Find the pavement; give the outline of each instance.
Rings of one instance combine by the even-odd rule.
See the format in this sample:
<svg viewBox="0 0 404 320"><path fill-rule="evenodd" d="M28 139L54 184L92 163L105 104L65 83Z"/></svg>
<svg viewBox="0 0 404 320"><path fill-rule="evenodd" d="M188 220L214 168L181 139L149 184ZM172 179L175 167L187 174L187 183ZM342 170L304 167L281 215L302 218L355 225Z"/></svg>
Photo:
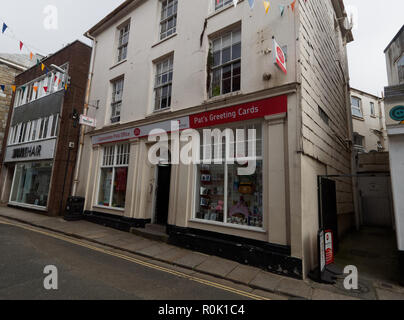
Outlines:
<svg viewBox="0 0 404 320"><path fill-rule="evenodd" d="M176 247L166 243L144 238L140 236L105 227L85 221L68 222L58 217L50 217L27 211L20 210L0 205L0 216L10 221L17 221L21 223L86 241L138 256L149 261L162 264L173 270L180 270L185 273L203 275L205 279L227 284L236 288L241 288L247 292L273 299L335 300L404 300L404 288L399 286L359 275L359 290L352 291L344 290L343 279L339 279L335 285L318 284L309 280L297 280L273 274L260 269L240 264L236 262Z"/></svg>

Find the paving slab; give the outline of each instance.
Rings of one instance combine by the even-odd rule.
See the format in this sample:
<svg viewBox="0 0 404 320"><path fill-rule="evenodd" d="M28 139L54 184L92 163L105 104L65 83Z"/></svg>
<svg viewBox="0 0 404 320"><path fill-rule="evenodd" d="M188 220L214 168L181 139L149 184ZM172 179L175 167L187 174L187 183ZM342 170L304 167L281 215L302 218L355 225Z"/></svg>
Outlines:
<svg viewBox="0 0 404 320"><path fill-rule="evenodd" d="M123 245L122 248L129 251L136 252L147 247L151 247L151 246L155 245L155 242L150 240L145 239L131 243Z"/></svg>
<svg viewBox="0 0 404 320"><path fill-rule="evenodd" d="M276 286L276 291L282 294L290 295L290 296L302 298L306 299L310 299L312 295L312 289L308 284L301 280L292 279L287 278L283 278L279 283L277 287Z"/></svg>
<svg viewBox="0 0 404 320"><path fill-rule="evenodd" d="M171 250L167 251L160 254L158 258L161 260L163 260L171 263L172 262L181 258L189 254L189 251L187 250L176 247L175 247Z"/></svg>
<svg viewBox="0 0 404 320"><path fill-rule="evenodd" d="M285 296L281 295L278 295L267 291L259 290L261 289L256 289L251 292L251 293L255 295L263 297L270 300L279 300L283 301L285 300L289 300L289 298Z"/></svg>
<svg viewBox="0 0 404 320"><path fill-rule="evenodd" d="M224 277L236 268L236 267L240 265L236 262L224 259L217 257L211 256L206 260L202 263L197 266L196 266L195 270L199 271L216 276Z"/></svg>
<svg viewBox="0 0 404 320"><path fill-rule="evenodd" d="M274 292L283 278L274 274L268 273L269 272L260 271L250 283L249 283L253 288L265 290L269 291Z"/></svg>
<svg viewBox="0 0 404 320"><path fill-rule="evenodd" d="M345 295L344 295L329 291L321 289L317 289L315 288L313 289L312 300L328 301L333 300L331 301L340 300L359 300L361 299L353 297Z"/></svg>
<svg viewBox="0 0 404 320"><path fill-rule="evenodd" d="M379 300L404 300L404 294L388 290L377 288L376 289L376 293Z"/></svg>
<svg viewBox="0 0 404 320"><path fill-rule="evenodd" d="M183 267L187 267L193 269L200 264L209 258L209 256L195 252L190 251L188 254L180 258L173 261L173 263Z"/></svg>
<svg viewBox="0 0 404 320"><path fill-rule="evenodd" d="M174 249L174 247L163 243L159 243L148 247L146 247L142 249L137 251L137 253L144 255L149 256L156 258L156 257L160 258L160 254Z"/></svg>
<svg viewBox="0 0 404 320"><path fill-rule="evenodd" d="M262 271L258 269L253 267L243 265L239 265L232 271L228 274L227 273L226 278L228 278L236 282L242 283L247 285Z"/></svg>

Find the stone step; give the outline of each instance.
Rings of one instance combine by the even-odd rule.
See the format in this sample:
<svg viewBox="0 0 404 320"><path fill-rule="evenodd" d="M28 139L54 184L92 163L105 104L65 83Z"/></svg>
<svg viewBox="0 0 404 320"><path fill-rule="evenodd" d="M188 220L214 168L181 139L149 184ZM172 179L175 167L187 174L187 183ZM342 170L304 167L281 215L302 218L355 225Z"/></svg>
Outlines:
<svg viewBox="0 0 404 320"><path fill-rule="evenodd" d="M168 243L169 237L167 233L166 232L166 226L163 226L151 224L147 224L144 229L138 228L131 228L130 231L133 234L152 240L160 241L163 242Z"/></svg>

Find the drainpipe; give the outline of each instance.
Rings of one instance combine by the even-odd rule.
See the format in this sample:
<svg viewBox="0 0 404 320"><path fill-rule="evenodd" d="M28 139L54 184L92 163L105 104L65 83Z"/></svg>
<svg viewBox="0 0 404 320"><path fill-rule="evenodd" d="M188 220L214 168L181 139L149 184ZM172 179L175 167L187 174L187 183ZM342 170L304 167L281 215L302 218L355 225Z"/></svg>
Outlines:
<svg viewBox="0 0 404 320"><path fill-rule="evenodd" d="M89 72L88 77L86 88L85 100L83 113L86 117L88 114L90 91L92 80L94 69L94 64L96 52L97 43L94 37L87 33L85 35L93 41L93 46ZM79 181L79 175L82 157L82 153L84 145L85 130L85 126L81 124L80 129L80 139L77 157L74 176L72 191L72 196L76 196L77 188Z"/></svg>

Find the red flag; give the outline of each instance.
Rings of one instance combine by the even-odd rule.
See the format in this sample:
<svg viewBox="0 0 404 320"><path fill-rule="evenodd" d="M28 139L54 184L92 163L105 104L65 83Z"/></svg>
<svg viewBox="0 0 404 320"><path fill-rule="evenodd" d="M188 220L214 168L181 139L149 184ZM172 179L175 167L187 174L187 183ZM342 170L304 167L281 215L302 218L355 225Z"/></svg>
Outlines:
<svg viewBox="0 0 404 320"><path fill-rule="evenodd" d="M20 41L20 52L22 50L23 46L23 42Z"/></svg>
<svg viewBox="0 0 404 320"><path fill-rule="evenodd" d="M43 87L43 88L46 93L48 88L49 87L45 86Z"/></svg>

